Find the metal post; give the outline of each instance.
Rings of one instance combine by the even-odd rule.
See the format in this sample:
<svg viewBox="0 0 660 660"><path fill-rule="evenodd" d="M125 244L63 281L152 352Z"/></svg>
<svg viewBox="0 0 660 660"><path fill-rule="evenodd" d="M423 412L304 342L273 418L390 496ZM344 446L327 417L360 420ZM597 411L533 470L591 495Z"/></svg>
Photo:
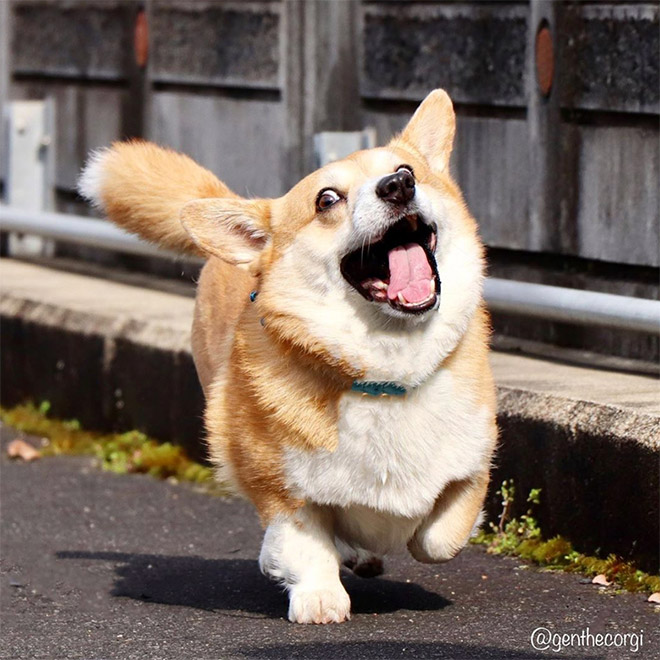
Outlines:
<svg viewBox="0 0 660 660"><path fill-rule="evenodd" d="M55 111L53 98L42 101L15 101L10 103L8 107L6 200L10 205L32 213L37 213L53 208L54 202L54 119ZM38 236L31 235L20 237L12 234L9 238L9 254L17 256L53 255L54 244Z"/></svg>

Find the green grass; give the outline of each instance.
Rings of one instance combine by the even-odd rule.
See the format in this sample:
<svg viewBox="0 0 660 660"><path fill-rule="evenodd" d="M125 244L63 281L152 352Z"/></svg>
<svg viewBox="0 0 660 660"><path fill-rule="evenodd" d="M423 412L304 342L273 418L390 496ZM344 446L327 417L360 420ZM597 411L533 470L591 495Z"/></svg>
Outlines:
<svg viewBox="0 0 660 660"><path fill-rule="evenodd" d="M144 473L160 479L173 479L194 483L215 494L227 494L227 489L215 481L212 468L189 459L182 447L167 442L161 443L138 431L131 431L119 434L95 432L82 429L78 420L60 420L49 417L50 403L44 402L38 407L32 404L19 405L10 409L0 408L0 421L22 432L44 438L44 443L38 448L44 456L69 455L93 455L105 470L120 473Z"/></svg>
<svg viewBox="0 0 660 660"><path fill-rule="evenodd" d="M490 523L489 530L482 530L470 542L484 545L489 553L499 555L515 556L551 570L559 570L577 573L590 577L602 574L617 587L632 592L652 593L660 592L660 576L651 575L637 569L633 562L627 561L615 555L610 555L604 559L586 555L575 550L570 541L560 536L545 540L538 523L532 514L533 505L540 502L540 489L533 489L527 497L528 509L526 513L518 518L509 518L515 496L515 488L513 480L504 480L498 493L502 498L502 510L498 524Z"/></svg>

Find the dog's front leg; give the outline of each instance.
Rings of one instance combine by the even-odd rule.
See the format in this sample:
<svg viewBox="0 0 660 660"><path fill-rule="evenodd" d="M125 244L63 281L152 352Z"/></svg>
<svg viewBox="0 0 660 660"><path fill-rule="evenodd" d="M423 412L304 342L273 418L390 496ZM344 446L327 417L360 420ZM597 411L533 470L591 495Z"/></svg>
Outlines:
<svg viewBox="0 0 660 660"><path fill-rule="evenodd" d="M260 567L263 573L283 583L288 590L290 599L288 616L291 621L301 623L324 623L341 622L350 618L350 599L339 578L340 556L335 545L332 517L330 512L314 505L308 504L292 514L275 518L267 527L259 560Z"/></svg>
<svg viewBox="0 0 660 660"><path fill-rule="evenodd" d="M458 554L467 542L475 526L480 520L480 516L489 480L488 471L467 479L452 482L440 494L431 513L425 518L408 543L409 550L416 560L426 563L437 563L449 560Z"/></svg>

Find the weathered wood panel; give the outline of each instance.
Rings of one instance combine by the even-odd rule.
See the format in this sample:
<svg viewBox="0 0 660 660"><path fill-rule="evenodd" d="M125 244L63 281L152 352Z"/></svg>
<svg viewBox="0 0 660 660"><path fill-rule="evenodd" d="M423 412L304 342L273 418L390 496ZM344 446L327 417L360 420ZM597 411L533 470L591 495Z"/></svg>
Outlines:
<svg viewBox="0 0 660 660"><path fill-rule="evenodd" d="M15 98L55 97L57 109L58 188L71 191L87 151L143 128L130 120L140 114L128 101L155 95L153 101L145 100L150 125L148 136L190 153L225 178L238 191L258 195L278 195L309 167L313 133L322 130L344 130L376 125L381 143L404 125L420 99L435 85L447 88L457 104L459 126L452 168L489 244L504 248L545 251L640 264L657 264L657 187L650 183L658 175L657 130L650 129L648 116L639 120L646 128L634 129L634 115L623 120L608 113L658 113L658 6L653 3L555 3L559 18L555 35L561 107L549 121L546 99L535 99L534 68L530 53L536 26L529 2L367 2L158 0L148 3L151 46L148 81L128 89L133 54L132 29L137 3L132 0L19 0L12 4ZM531 184L535 159L540 159L552 149L557 161L546 178L558 208L553 211ZM538 105L537 124L558 128L544 144L534 138L536 128L529 120ZM116 80L98 87L60 78ZM548 211L542 216L534 211L534 199ZM361 57L356 57L355 43L362 40ZM61 79L45 85L44 75ZM366 107L358 109L360 95Z"/></svg>
<svg viewBox="0 0 660 660"><path fill-rule="evenodd" d="M657 130L646 128L579 126L579 190L576 221L577 227L578 255L602 260L634 264L656 266L660 265L660 199L658 182L660 178L659 135Z"/></svg>
<svg viewBox="0 0 660 660"><path fill-rule="evenodd" d="M552 0L535 0L529 6L529 27L527 38L526 88L527 92L527 136L523 142L527 155L528 173L525 177L529 184L527 192L529 219L525 240L528 248L539 251L558 251L561 247L565 228L561 226L560 206L564 184L564 173L561 165L561 111L556 79L544 90L539 83L537 53L540 25L545 32L556 35L560 32L561 4ZM554 56L554 78L560 80L565 71Z"/></svg>
<svg viewBox="0 0 660 660"><path fill-rule="evenodd" d="M289 4L289 10L299 11L300 24L296 26L287 20L287 49L296 40L302 47L302 56L297 63L301 70L296 76L291 70L289 78L289 88L296 88L298 80L302 79L301 99L302 107L301 115L303 131L302 140L304 171L312 169L316 164L313 152L314 134L325 131L361 131L359 110L360 104L357 61L360 38L360 2L356 0L343 0L339 2L317 2L312 0L305 3ZM288 58L292 59L294 53L289 52Z"/></svg>
<svg viewBox="0 0 660 660"><path fill-rule="evenodd" d="M152 13L152 76L154 81L256 88L278 88L280 83L279 61L281 20L279 2L230 2L216 3L208 2L186 3L169 1L154 3Z"/></svg>
<svg viewBox="0 0 660 660"><path fill-rule="evenodd" d="M528 3L459 3L455 4L382 2L366 4L363 8L364 29L361 92L366 98L421 99L433 87L444 87L458 103L522 106L526 104L525 85L525 60L529 52L526 46L529 12ZM653 113L660 112L659 39L659 9L657 3L612 4L555 3L561 20L553 34L561 78L554 81L561 89L561 105L568 108Z"/></svg>
<svg viewBox="0 0 660 660"><path fill-rule="evenodd" d="M655 2L626 5L566 5L564 20L564 33L556 35L562 50L562 103L563 107L631 112L659 113L660 109L660 77L659 68L660 36L659 7Z"/></svg>
<svg viewBox="0 0 660 660"><path fill-rule="evenodd" d="M117 0L81 2L23 0L12 2L12 64L14 74L103 79L117 79L122 77L126 58L132 56L132 42L131 17L136 5L132 0L125 1Z"/></svg>
<svg viewBox="0 0 660 660"><path fill-rule="evenodd" d="M56 121L56 161L55 184L57 188L71 191L75 190L77 178L88 154L91 150L108 145L121 137L122 107L126 94L123 90L104 87L81 87L71 83L46 83L26 82L13 85L13 96L17 99L41 99L49 97L54 98Z"/></svg>
<svg viewBox="0 0 660 660"><path fill-rule="evenodd" d="M452 170L463 191L468 207L478 221L482 238L488 245L530 250L532 237L529 228L529 154L527 148L527 129L525 120L514 119L502 120L477 117L463 117L459 115L457 119L456 143L452 157Z"/></svg>
<svg viewBox="0 0 660 660"><path fill-rule="evenodd" d="M444 87L456 102L521 106L525 104L524 76L527 27L527 5L508 3L463 3L455 5L382 2L363 6L364 25L361 90L364 97L420 100L434 87Z"/></svg>
<svg viewBox="0 0 660 660"><path fill-rule="evenodd" d="M283 193L283 169L285 165L285 150L283 146L285 135L285 114L280 103L254 99L248 100L217 96L207 96L191 93L155 92L152 99L153 109L151 139L186 153L214 172L236 192L253 196L276 196Z"/></svg>
<svg viewBox="0 0 660 660"><path fill-rule="evenodd" d="M413 102L409 104L405 104L395 110L390 109L387 104L381 107L381 104L370 104L363 108L361 116L362 121L361 124L365 127L372 127L376 129L377 143L380 146L385 145L394 134L399 132L403 129L410 118L416 106Z"/></svg>

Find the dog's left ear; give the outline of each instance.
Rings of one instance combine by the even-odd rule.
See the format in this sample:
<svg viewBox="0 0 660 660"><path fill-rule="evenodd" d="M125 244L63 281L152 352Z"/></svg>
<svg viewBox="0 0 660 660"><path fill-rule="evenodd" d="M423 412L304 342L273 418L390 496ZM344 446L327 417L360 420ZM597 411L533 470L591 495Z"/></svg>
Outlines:
<svg viewBox="0 0 660 660"><path fill-rule="evenodd" d="M446 92L441 89L436 89L427 96L420 105L401 134L391 142L404 142L415 148L427 161L433 171L440 172L447 171L454 140L456 121L452 101Z"/></svg>
<svg viewBox="0 0 660 660"><path fill-rule="evenodd" d="M270 239L269 223L270 217L270 200L249 200L238 198L213 198L193 200L184 206L180 216L182 224L197 246L207 254L216 256L233 265L245 266L255 262Z"/></svg>

